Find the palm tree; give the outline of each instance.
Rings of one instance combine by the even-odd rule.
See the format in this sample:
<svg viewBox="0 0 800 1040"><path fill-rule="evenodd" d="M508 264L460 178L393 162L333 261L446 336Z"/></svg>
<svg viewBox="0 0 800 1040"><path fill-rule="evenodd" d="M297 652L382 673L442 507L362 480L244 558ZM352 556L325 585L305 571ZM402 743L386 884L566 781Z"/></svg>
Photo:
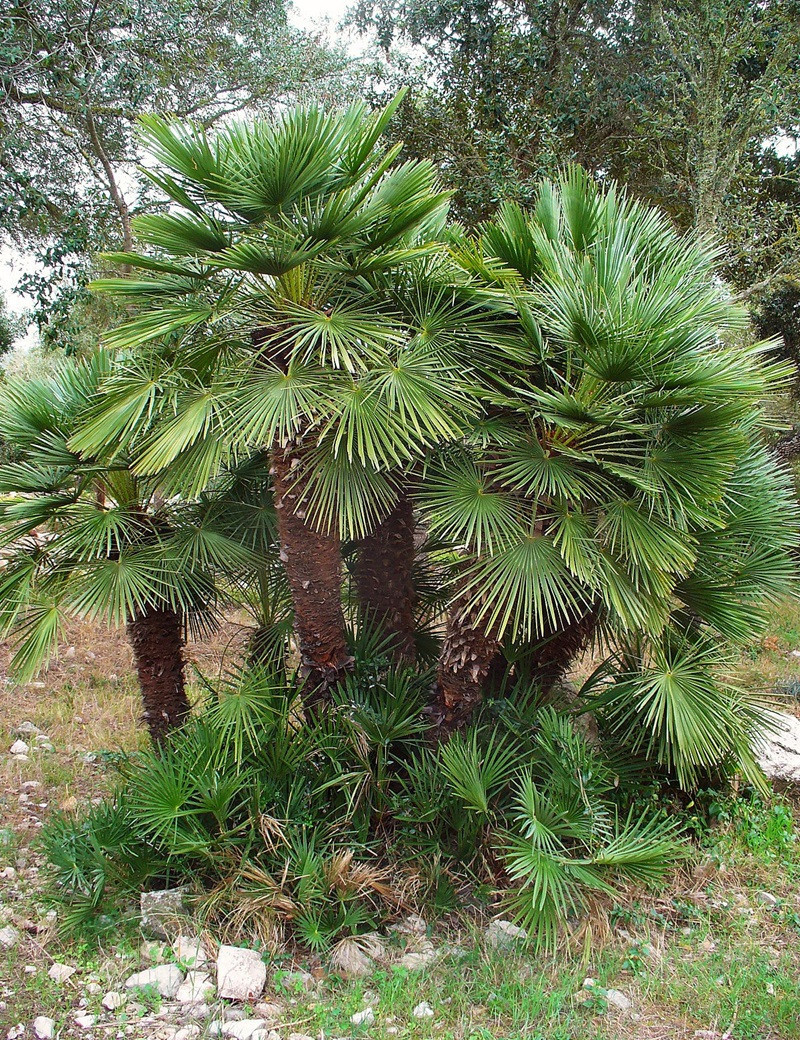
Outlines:
<svg viewBox="0 0 800 1040"><path fill-rule="evenodd" d="M76 450L93 451L116 438L136 452L135 472L144 475L170 467L180 488L198 492L221 466L261 448L268 452L282 560L290 587L307 701L320 699L350 666L342 608L340 536L363 539L359 582L365 611L387 625L401 655L408 655L408 609L387 608L384 587L370 578L366 554L390 555L408 570L411 524L402 493L407 471L428 446L461 434L464 414L474 408L462 364L456 365L452 347L477 311L464 274L452 285L453 266L438 242L448 202L427 162L411 162L392 168L399 148L381 149L379 139L400 99L372 116L360 105L330 116L315 108L292 110L277 120L232 126L211 139L199 128L153 119L145 121L145 139L160 168L151 175L170 199L170 212L138 219L136 228L149 253L114 258L141 270L141 277L101 281L95 287L143 304L143 311L106 338L109 348L124 350L93 420L71 443ZM155 341L165 346L157 374L141 360ZM153 407L161 419L143 438L139 418ZM398 595L411 595L407 575L397 582Z"/></svg>
<svg viewBox="0 0 800 1040"><path fill-rule="evenodd" d="M525 663L522 674L550 686L597 630L622 654L627 685L617 687L617 732L651 741L657 757L680 758L683 775L710 761L716 711L718 761L731 747L735 698L716 683L709 655L695 649L714 636L750 638L758 625L762 602L790 589L794 571L787 551L796 539L797 514L786 475L759 445L766 401L787 373L762 361L763 348L745 343L743 315L713 278L714 250L702 240L678 237L663 218L612 187L603 192L577 169L543 185L533 213L507 204L474 243L462 241L460 259L470 273L503 290L514 306L494 335L498 359L493 376L483 376L487 415L473 439L449 446L429 468L419 499L430 531L458 546L460 587L450 611L440 662L434 712L445 733L464 724L482 695L493 662L502 649ZM679 651L694 661L695 694L667 690L657 712L644 680L633 682L637 670L653 679L653 661L675 661ZM743 708L739 734L754 722Z"/></svg>
<svg viewBox="0 0 800 1040"><path fill-rule="evenodd" d="M217 598L215 575L222 563L244 565L246 550L209 524L209 506L180 500L165 501L158 475L147 479L134 474L122 453L80 457L67 446L110 371L109 357L101 353L86 361L65 361L51 377L36 380L10 379L0 389L0 434L13 458L0 467L0 491L6 495L0 505L0 540L6 561L0 585L2 631L16 634L18 644L12 666L23 678L33 675L58 649L65 620L74 615L126 626L133 652L143 701L143 716L155 743L182 722L190 709L185 686L183 647L187 628L201 629L211 621Z"/></svg>

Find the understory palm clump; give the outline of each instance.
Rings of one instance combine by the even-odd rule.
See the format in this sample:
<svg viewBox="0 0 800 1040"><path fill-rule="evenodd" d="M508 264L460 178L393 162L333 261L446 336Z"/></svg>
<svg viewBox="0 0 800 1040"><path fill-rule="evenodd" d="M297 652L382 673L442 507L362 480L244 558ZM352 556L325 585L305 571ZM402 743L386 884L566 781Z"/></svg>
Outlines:
<svg viewBox="0 0 800 1040"><path fill-rule="evenodd" d="M454 907L456 886L477 882L505 887L504 905L543 946L554 947L564 918L582 914L589 899L614 896L621 881L654 882L680 854L674 824L647 809L634 813L625 807L639 778L591 748L567 716L534 704L509 706L438 748L426 741L423 709L432 675L391 665L391 645L366 635L354 647L355 671L332 691L329 709L300 725L298 691L265 668L250 669L209 690L202 709L160 753L134 755L121 763L121 783L114 798L78 820L60 816L47 825L43 840L71 923L93 914L114 895L146 886L191 882L208 923L228 935L260 939L274 947L288 936L316 951L336 950L342 941L365 937L409 907Z"/></svg>

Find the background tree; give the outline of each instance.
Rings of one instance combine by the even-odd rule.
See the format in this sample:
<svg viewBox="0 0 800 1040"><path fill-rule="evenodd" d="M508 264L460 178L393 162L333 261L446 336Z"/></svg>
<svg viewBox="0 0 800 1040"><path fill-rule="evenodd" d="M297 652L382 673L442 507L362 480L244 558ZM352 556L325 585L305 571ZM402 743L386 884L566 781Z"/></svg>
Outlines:
<svg viewBox="0 0 800 1040"><path fill-rule="evenodd" d="M231 4L178 2L167 7L149 0L97 4L86 0L21 0L3 8L0 25L0 232L20 245L38 248L42 272L26 286L39 302L38 316L43 332L58 338L61 326L53 295L66 313L75 301L87 305L85 292L90 256L100 248L132 249L131 218L147 197L147 180L136 175L137 152L134 125L139 113L156 111L191 117L205 126L242 109L258 111L303 95L345 94L345 59L313 36L289 27L283 0L236 0ZM61 339L68 342L71 331L68 327Z"/></svg>
<svg viewBox="0 0 800 1040"><path fill-rule="evenodd" d="M711 229L726 245L726 274L742 289L797 268L800 246L797 227L779 200L798 186L795 160L785 162L773 147L777 138L788 149L800 126L800 15L793 0L762 4L746 0L693 0L669 4L584 0L520 2L513 0L448 0L435 4L388 1L355 5L352 20L386 52L386 78L414 85L395 129L411 153L433 155L447 184L455 188L455 211L471 224L490 215L504 199L531 202L537 180L572 161L629 186L637 196L665 208L679 228ZM402 44L415 45L411 56L403 55Z"/></svg>

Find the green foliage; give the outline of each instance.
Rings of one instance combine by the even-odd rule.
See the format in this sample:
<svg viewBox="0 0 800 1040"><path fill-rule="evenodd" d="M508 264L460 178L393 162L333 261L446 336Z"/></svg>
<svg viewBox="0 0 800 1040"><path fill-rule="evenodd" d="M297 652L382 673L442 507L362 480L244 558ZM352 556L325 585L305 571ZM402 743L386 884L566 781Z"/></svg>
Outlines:
<svg viewBox="0 0 800 1040"><path fill-rule="evenodd" d="M298 941L315 950L373 930L397 911L403 879L428 891L435 904L465 870L475 883L496 883L498 857L514 886L508 907L531 930L535 941L552 947L567 913L577 910L588 891L612 892L615 877L653 882L678 854L672 827L653 815L623 816L624 793L607 762L553 708L539 712L534 732L522 740L503 727L480 725L437 751L425 742L422 709L428 675L388 668L375 655L360 661L354 676L336 690L328 713L304 719L295 691L266 670L248 670L209 690L205 707L158 752L133 755L119 763L123 782L112 800L73 820L58 816L46 826L42 842L63 898L71 905L70 923L98 910L109 892L187 880L205 892L205 911L236 935L245 928L272 944L290 927Z"/></svg>

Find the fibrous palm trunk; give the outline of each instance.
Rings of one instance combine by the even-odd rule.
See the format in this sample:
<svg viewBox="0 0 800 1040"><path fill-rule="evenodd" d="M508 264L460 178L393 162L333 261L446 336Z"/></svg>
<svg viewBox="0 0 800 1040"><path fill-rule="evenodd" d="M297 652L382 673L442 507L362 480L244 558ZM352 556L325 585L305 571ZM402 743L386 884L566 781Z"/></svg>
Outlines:
<svg viewBox="0 0 800 1040"><path fill-rule="evenodd" d="M168 609L149 608L127 623L127 633L133 651L143 704L143 718L156 745L161 744L170 731L181 725L189 712L190 706L186 695L183 652L184 644L182 620L178 614Z"/></svg>
<svg viewBox="0 0 800 1040"><path fill-rule="evenodd" d="M430 711L433 731L441 738L445 738L468 723L475 709L482 699L486 680L493 662L500 649L500 644L483 617L479 619L480 605L470 604L471 595L463 595L456 600L449 613L446 633L439 659L437 679Z"/></svg>
<svg viewBox="0 0 800 1040"><path fill-rule="evenodd" d="M469 607L465 596L455 602L448 618L447 631L440 656L437 680L431 711L434 732L444 738L468 724L474 711L482 699L491 673L500 658L501 646L484 619L478 620L480 605ZM587 646L598 624L598 611L593 608L571 623L551 630L528 660L522 678L539 685L544 693L548 693L562 678L575 659Z"/></svg>
<svg viewBox="0 0 800 1040"><path fill-rule="evenodd" d="M415 552L414 534L415 528L412 503L406 496L401 496L394 508L373 532L360 541L354 571L360 613L365 619L374 621L391 640L391 647L397 662L413 663L415 657L414 622L414 588L412 575Z"/></svg>
<svg viewBox="0 0 800 1040"><path fill-rule="evenodd" d="M326 699L328 690L351 668L352 660L348 652L341 598L341 561L339 537L335 531L320 530L308 521L303 498L308 483L302 468L304 447L298 440L282 445L276 444L272 450L271 470L281 555L291 591L295 618L295 627L300 649L304 700L307 706L313 706Z"/></svg>

